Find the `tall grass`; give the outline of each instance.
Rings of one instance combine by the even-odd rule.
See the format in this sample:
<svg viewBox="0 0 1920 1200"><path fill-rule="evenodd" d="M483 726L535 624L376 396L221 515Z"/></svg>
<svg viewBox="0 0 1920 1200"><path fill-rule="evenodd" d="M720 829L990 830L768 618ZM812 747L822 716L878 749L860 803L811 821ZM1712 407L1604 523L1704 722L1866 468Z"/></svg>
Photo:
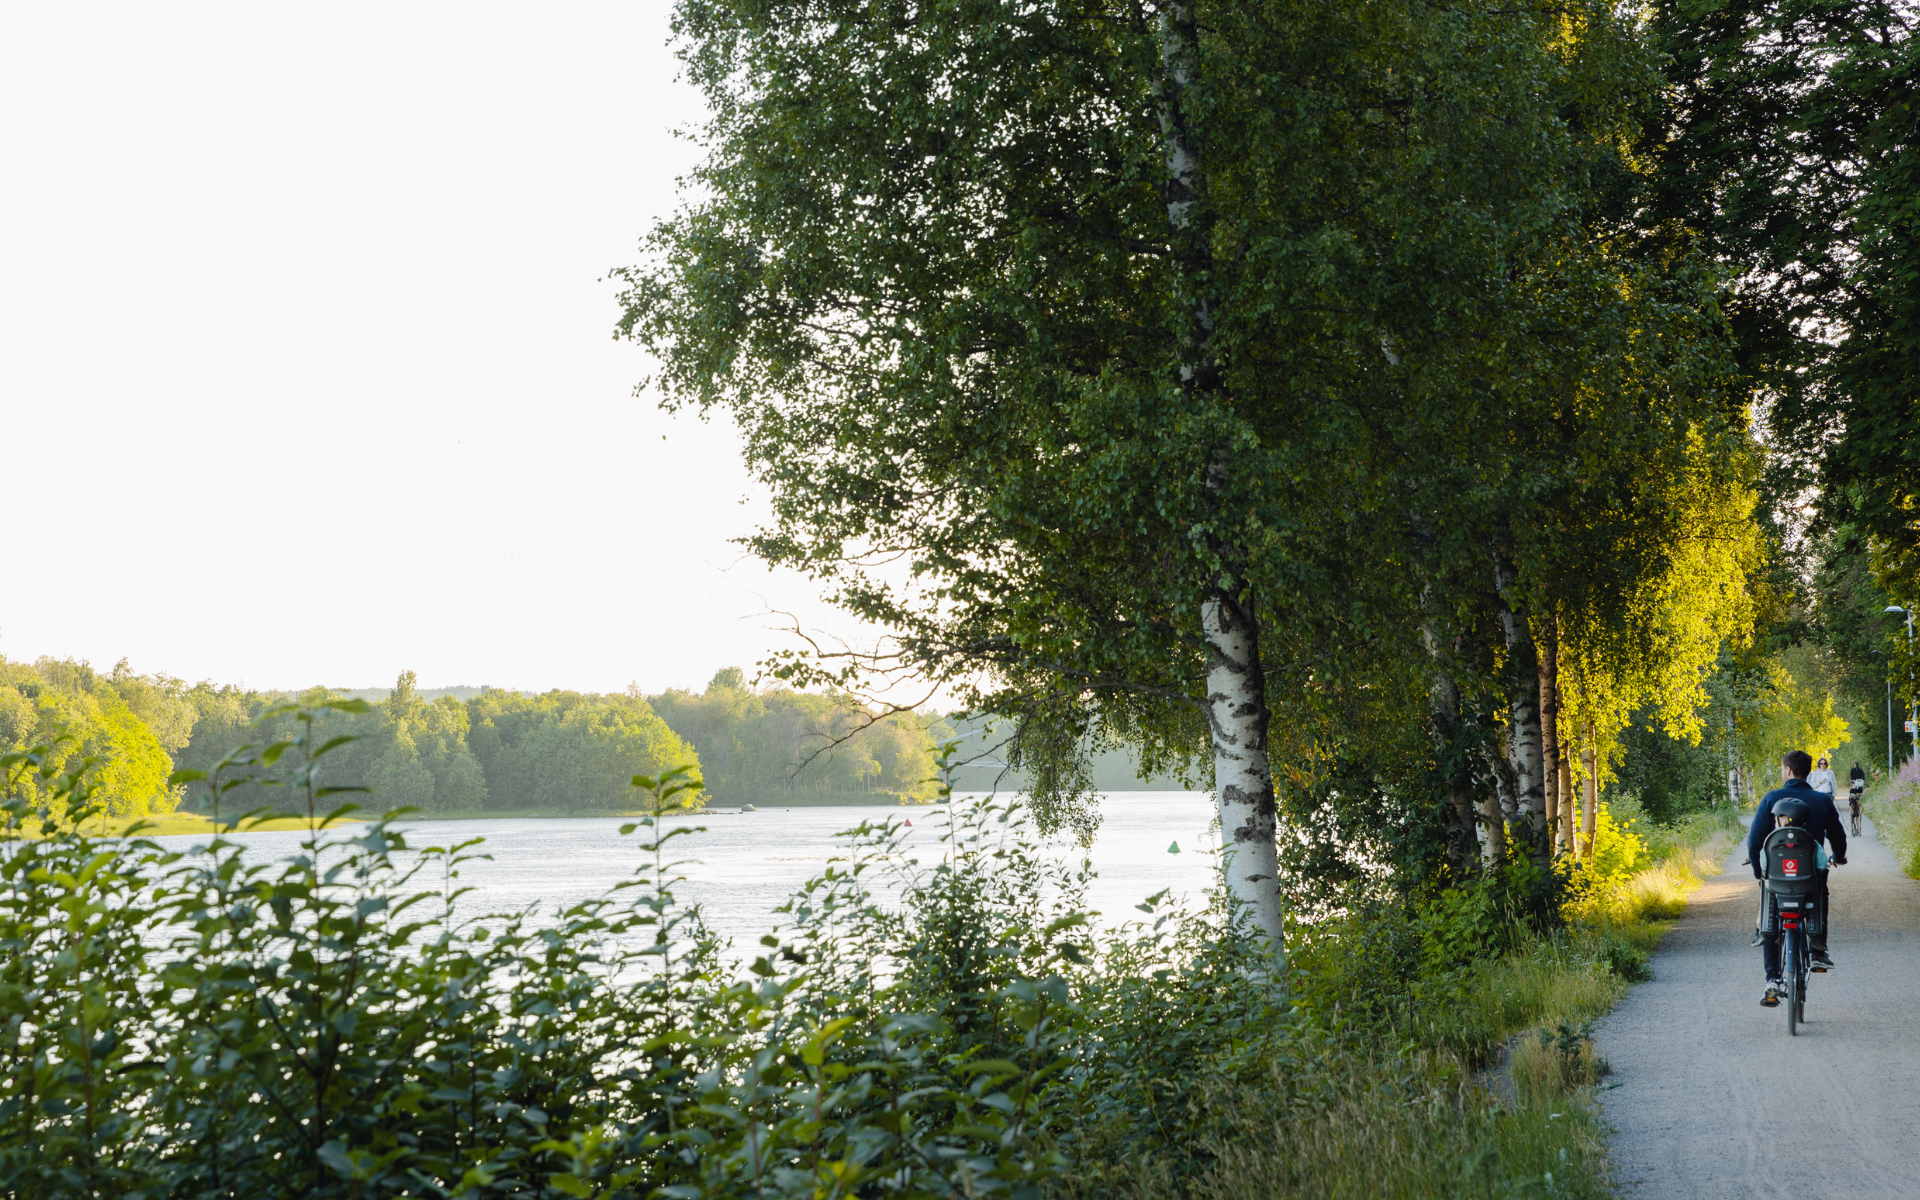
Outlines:
<svg viewBox="0 0 1920 1200"><path fill-rule="evenodd" d="M1615 855L1616 870L1608 877L1588 880L1567 907L1568 925L1557 934L1511 956L1481 976L1479 1014L1488 1029L1525 1029L1509 1043L1508 1076L1523 1108L1585 1095L1605 1070L1586 1031L1593 1019L1609 1011L1631 984L1648 978L1648 959L1694 891L1721 871L1720 864L1737 840L1742 824L1729 806L1695 814L1676 826L1650 828L1643 839L1630 825L1620 835L1638 844Z"/></svg>
<svg viewBox="0 0 1920 1200"><path fill-rule="evenodd" d="M1217 1117L1212 1125L1205 1168L1182 1179L1161 1162L1104 1171L1074 1180L1062 1193L1071 1198L1113 1197L1129 1200L1266 1200L1279 1196L1307 1200L1427 1200L1435 1197L1548 1196L1597 1199L1606 1195L1603 1129L1587 1102L1569 1095L1530 1097L1518 1104L1503 1101L1461 1074L1446 1059L1415 1055L1397 1061L1349 1063L1334 1077L1338 1082L1308 1103L1275 1108L1269 1101L1286 1086L1282 1079L1209 1098Z"/></svg>
<svg viewBox="0 0 1920 1200"><path fill-rule="evenodd" d="M1879 840L1893 849L1904 870L1911 876L1920 878L1920 759L1908 759L1894 775L1870 787L1865 794L1863 809L1873 823Z"/></svg>

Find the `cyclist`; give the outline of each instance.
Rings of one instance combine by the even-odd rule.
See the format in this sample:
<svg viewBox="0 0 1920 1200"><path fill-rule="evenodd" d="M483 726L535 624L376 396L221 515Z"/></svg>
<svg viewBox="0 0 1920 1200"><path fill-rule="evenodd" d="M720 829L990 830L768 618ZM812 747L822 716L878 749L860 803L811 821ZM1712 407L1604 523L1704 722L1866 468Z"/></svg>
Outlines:
<svg viewBox="0 0 1920 1200"><path fill-rule="evenodd" d="M1763 850L1753 857L1761 875L1760 927L1756 931L1754 941L1763 947L1763 969L1767 982L1767 988L1761 1001L1763 1007L1776 1007L1785 988L1782 958L1782 938L1778 927L1767 933L1767 927L1777 926L1769 911L1769 898L1765 877L1767 852ZM1777 799L1772 807L1772 829L1795 827L1806 829L1811 810L1804 801L1793 796Z"/></svg>
<svg viewBox="0 0 1920 1200"><path fill-rule="evenodd" d="M1866 773L1857 761L1851 769L1849 782L1850 786L1849 797L1852 835L1858 836L1861 832L1863 794L1866 786Z"/></svg>
<svg viewBox="0 0 1920 1200"><path fill-rule="evenodd" d="M1761 850L1767 834L1783 824L1804 824L1816 842L1826 842L1835 866L1846 862L1846 834L1830 796L1807 785L1806 778L1814 762L1809 754L1796 748L1782 758L1784 785L1763 796L1749 829L1747 853L1756 879L1761 881L1763 905L1765 901L1764 867ZM1813 963L1829 968L1835 966L1827 951L1828 932L1828 870L1816 871L1819 921L1817 927L1809 927L1809 946ZM1762 946L1769 988L1762 1003L1771 1006L1778 1003L1776 990L1779 986L1779 934L1768 935L1756 930L1754 942ZM1776 819L1776 807L1788 802L1794 802Z"/></svg>

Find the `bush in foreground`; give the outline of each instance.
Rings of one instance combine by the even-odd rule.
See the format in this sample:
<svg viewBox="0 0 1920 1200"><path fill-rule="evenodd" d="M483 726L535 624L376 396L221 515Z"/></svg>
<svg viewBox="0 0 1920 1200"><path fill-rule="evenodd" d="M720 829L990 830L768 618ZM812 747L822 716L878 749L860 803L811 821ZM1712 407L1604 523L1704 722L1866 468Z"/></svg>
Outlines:
<svg viewBox="0 0 1920 1200"><path fill-rule="evenodd" d="M248 860L228 838L183 853L142 838L89 838L18 799L22 781L84 815L85 775L61 775L42 754L11 755L0 891L0 1192L27 1197L716 1197L1443 1196L1600 1194L1602 1148L1575 1069L1501 1102L1474 1075L1504 1037L1545 1021L1578 1022L1602 1012L1622 985L1608 934L1546 929L1517 917L1501 879L1456 890L1424 906L1382 907L1371 936L1355 924L1317 934L1286 979L1225 930L1221 912L1171 913L1149 899L1143 920L1095 938L1077 904L1085 875L1064 878L1036 849L1016 806L954 806L938 863L911 862L894 826L867 824L847 834L847 856L804 887L742 965L675 899L672 850L691 829L636 822L633 877L604 898L553 914L470 915L460 904L459 867L475 843L416 848L389 822L340 827L318 812L340 792L321 781L329 744L311 745L312 710L293 711L296 735L225 763L207 782L281 785L308 815L301 855L280 864ZM694 782L672 772L641 783L657 812Z"/></svg>

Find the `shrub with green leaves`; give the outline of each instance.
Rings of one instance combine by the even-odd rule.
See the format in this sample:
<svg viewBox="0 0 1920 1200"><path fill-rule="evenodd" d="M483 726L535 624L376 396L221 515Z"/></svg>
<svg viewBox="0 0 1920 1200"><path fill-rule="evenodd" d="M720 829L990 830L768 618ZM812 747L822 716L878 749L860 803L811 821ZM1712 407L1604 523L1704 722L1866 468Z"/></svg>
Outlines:
<svg viewBox="0 0 1920 1200"><path fill-rule="evenodd" d="M461 901L460 864L482 852L477 840L419 847L391 820L344 825L338 799L361 789L331 780L328 719L357 700L267 713L263 727L291 733L229 755L202 779L215 799L280 787L308 824L297 855L267 862L225 835L184 850L133 834L109 839L77 833L93 802L86 775L42 748L0 757L6 788L0 891L0 1194L35 1198L542 1197L1036 1198L1044 1195L1203 1194L1249 1162L1254 1112L1299 1119L1310 1163L1367 1159L1341 1139L1358 1112L1423 1129L1421 1145L1471 1144L1531 1125L1488 1104L1449 1059L1419 1049L1433 1013L1397 1024L1359 1003L1346 1024L1318 1010L1311 968L1281 978L1219 911L1172 912L1150 897L1142 919L1096 937L1079 905L1088 877L1043 853L1017 804L953 805L935 858L917 862L895 824L864 824L846 834L846 853L792 897L756 947L728 947L675 895L675 850L698 830L658 819L700 785L683 770L635 780L654 815L632 823L634 874L605 896L555 912L480 913ZM1457 959L1480 928L1466 900L1399 940L1417 965L1436 943ZM1519 1179L1570 1137L1541 1126L1497 1177ZM1436 1005L1431 979L1412 988L1414 1004ZM217 823L245 829L257 813Z"/></svg>
<svg viewBox="0 0 1920 1200"><path fill-rule="evenodd" d="M84 768L61 775L44 748L7 756L6 854L0 861L0 1011L6 1019L0 1099L0 1191L29 1196L653 1196L888 1193L947 1197L1025 1194L1064 1171L1070 1109L1056 1098L1097 1080L1103 1055L1087 1046L1080 996L1097 970L1074 888L1047 902L1046 870L1011 807L987 805L957 812L938 864L907 863L893 826L863 826L850 835L849 855L795 896L747 969L734 974L697 910L674 903L672 843L694 830L635 822L635 875L605 897L558 912L463 916L457 870L477 844L414 847L391 821L341 826L325 763L344 741L323 736L324 718L358 701L269 714L293 735L232 754L205 779L216 799L241 787L283 787L310 827L291 861L249 859L230 837L184 852L138 836L105 840L74 832L91 801ZM672 772L636 781L660 812L699 782ZM873 885L884 862L896 897L883 907Z"/></svg>

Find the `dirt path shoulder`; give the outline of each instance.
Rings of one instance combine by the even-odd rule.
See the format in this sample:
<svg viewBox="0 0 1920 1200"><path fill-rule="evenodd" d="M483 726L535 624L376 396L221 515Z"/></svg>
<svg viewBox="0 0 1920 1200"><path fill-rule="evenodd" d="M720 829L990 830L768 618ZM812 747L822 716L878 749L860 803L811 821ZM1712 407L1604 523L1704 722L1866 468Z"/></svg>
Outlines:
<svg viewBox="0 0 1920 1200"><path fill-rule="evenodd" d="M1602 1095L1606 1119L1614 1127L1613 1158L1620 1195L1638 1200L1739 1198L1904 1197L1920 1196L1920 884L1906 877L1870 828L1850 845L1849 863L1832 874L1834 925L1829 947L1839 969L1812 978L1801 1036L1789 1039L1784 1008L1764 1009L1760 950L1749 946L1758 897L1742 845L1729 857L1722 875L1703 886L1652 962L1653 980L1640 986L1597 1028L1596 1042L1618 1086Z"/></svg>

